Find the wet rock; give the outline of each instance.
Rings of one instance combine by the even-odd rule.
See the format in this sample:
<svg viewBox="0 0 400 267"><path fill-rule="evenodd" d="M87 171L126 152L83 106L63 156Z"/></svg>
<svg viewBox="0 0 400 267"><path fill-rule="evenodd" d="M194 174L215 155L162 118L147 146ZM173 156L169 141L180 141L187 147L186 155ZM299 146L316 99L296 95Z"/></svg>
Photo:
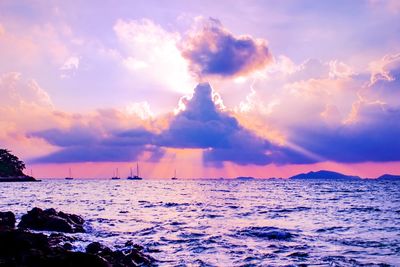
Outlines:
<svg viewBox="0 0 400 267"><path fill-rule="evenodd" d="M1 227L6 228L14 228L15 226L15 221L16 223L15 215L10 211L6 211L8 212L0 212L0 229Z"/></svg>
<svg viewBox="0 0 400 267"><path fill-rule="evenodd" d="M114 251L98 242L94 242L88 245L85 252L78 252L72 251L73 247L72 242L77 239L72 236L68 236L61 233L53 233L48 236L41 233L34 233L28 232L25 228L39 230L75 232L81 227L84 222L82 218L76 215L59 212L53 209L42 210L38 208L34 208L25 215L23 217L19 225L20 229L11 228L15 225L15 215L11 212L4 212L0 213L0 217L2 224L7 226L0 227L0 266L15 266L34 267L41 266L45 267L54 266L61 267L82 266L104 267L108 266L120 267L153 266L155 262L153 258L143 253L143 247L132 242L128 243L126 249ZM63 226L55 226L56 222Z"/></svg>
<svg viewBox="0 0 400 267"><path fill-rule="evenodd" d="M67 242L68 243L64 243L63 246L63 248L67 250L72 250L73 247L72 244Z"/></svg>
<svg viewBox="0 0 400 267"><path fill-rule="evenodd" d="M64 245L69 243L70 244L76 240L77 239L72 236L68 236L64 235L61 233L52 233L48 238L50 246L54 246L53 247L57 246L64 247Z"/></svg>
<svg viewBox="0 0 400 267"><path fill-rule="evenodd" d="M129 249L113 251L109 248L105 246L98 242L93 242L86 247L86 252L91 254L96 255L104 259L113 266L123 266L127 267L142 266L152 266L155 260L151 257L141 252L142 247L134 247Z"/></svg>
<svg viewBox="0 0 400 267"><path fill-rule="evenodd" d="M39 233L31 233L21 229L4 229L0 231L0 266L16 266L35 267L39 266L48 267L52 266L63 267L69 267L73 266L79 267L83 266L104 267L108 266L121 267L152 266L155 262L153 258L139 251L135 248L123 250L114 251L107 247L97 242L93 242L87 247L86 252L77 252L71 251L72 247L71 243L65 243L61 246L53 246L52 242L55 237L50 238L43 234Z"/></svg>
<svg viewBox="0 0 400 267"><path fill-rule="evenodd" d="M138 244L134 244L133 247L134 248L139 251L145 250L144 249L144 247Z"/></svg>
<svg viewBox="0 0 400 267"><path fill-rule="evenodd" d="M111 251L110 249L98 242L92 242L86 247L86 251L87 253L96 254L105 252L108 253Z"/></svg>
<svg viewBox="0 0 400 267"><path fill-rule="evenodd" d="M105 267L110 265L105 260L95 255L78 252L72 252L56 247L51 247L47 236L42 234L26 232L22 230L6 230L4 231L0 231L0 266L24 266L28 267L41 266L45 267L52 266L62 267L71 266L86 266Z"/></svg>
<svg viewBox="0 0 400 267"><path fill-rule="evenodd" d="M43 210L39 208L34 208L26 214L22 216L21 221L18 225L19 228L24 228L37 230L54 231L70 233L81 232L85 232L83 225L84 221L81 217L77 215L58 212L54 209L49 209Z"/></svg>

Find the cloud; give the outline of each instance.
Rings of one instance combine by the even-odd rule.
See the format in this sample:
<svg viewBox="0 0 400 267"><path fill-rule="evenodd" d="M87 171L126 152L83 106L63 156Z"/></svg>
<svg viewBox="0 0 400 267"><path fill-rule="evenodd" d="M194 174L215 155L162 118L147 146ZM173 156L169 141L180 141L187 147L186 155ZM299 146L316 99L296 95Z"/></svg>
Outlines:
<svg viewBox="0 0 400 267"><path fill-rule="evenodd" d="M75 56L73 57L69 57L64 63L61 67L60 69L63 70L74 70L78 69L80 61L79 57L75 57Z"/></svg>
<svg viewBox="0 0 400 267"><path fill-rule="evenodd" d="M158 161L164 156L166 148L199 149L203 151L203 164L221 167L226 162L233 162L240 165L246 165L250 164L261 165L272 163L282 164L289 163L307 163L314 160L290 148L275 144L266 139L259 136L240 125L237 119L224 110L222 99L213 91L208 83L204 83L197 86L192 97L184 102L184 109L172 117L167 127L150 129L142 127L128 127L123 130L121 126L114 128L106 122L115 115L104 112L98 116L89 118L85 117L73 121L70 127L62 128L53 128L28 133L28 137L43 139L48 143L58 148L58 150L47 155L37 158L32 162L45 163L120 161L132 161L147 156L148 161Z"/></svg>
<svg viewBox="0 0 400 267"><path fill-rule="evenodd" d="M144 101L142 102L129 103L125 108L126 113L131 114L135 114L139 116L142 120L150 119L150 118L154 117L153 111L152 113L149 103L146 101Z"/></svg>
<svg viewBox="0 0 400 267"><path fill-rule="evenodd" d="M95 155L95 151L111 156L108 160L112 161L122 158L126 160L145 155L151 160L157 160L163 153L163 149L151 147L151 140L139 141L144 138L143 130L148 132L156 127L156 123L152 121L150 108L147 103L132 103L125 108L117 109L104 109L96 110L86 113L73 113L61 111L55 108L49 94L34 80L25 80L21 74L16 72L0 74L0 146L8 148L23 156L29 162L32 158L36 162L76 162L90 159L94 161L107 160L107 156ZM112 151L105 153L107 149L111 150L115 147L119 152L122 146L117 144L126 144L127 153L116 157ZM144 129L139 131L135 133L134 129Z"/></svg>
<svg viewBox="0 0 400 267"><path fill-rule="evenodd" d="M395 54L389 54L382 57L381 59L373 61L369 64L370 76L368 85L364 87L361 94L362 98L366 99L370 101L376 101L381 102L393 107L398 107L400 104L398 100L400 97L400 52Z"/></svg>
<svg viewBox="0 0 400 267"><path fill-rule="evenodd" d="M188 64L181 54L178 45L181 39L181 35L176 32L170 32L166 30L161 26L149 19L131 20L124 20L120 19L115 24L113 28L116 35L121 45L122 64L126 69L130 71L130 75L136 75L135 83L144 79L152 83L156 83L158 88L166 88L172 91L183 93L187 93L189 88L193 88L194 82L188 70Z"/></svg>
<svg viewBox="0 0 400 267"><path fill-rule="evenodd" d="M366 68L356 70L344 63L334 60L324 63L312 62L308 61L296 66L289 64L291 70L286 72L286 68L276 68L277 73L267 73L265 80L256 82L244 109L237 108L240 120L247 127L258 133L265 130L263 126L268 126L279 131L283 137L281 151L288 147L295 151L300 152L317 162L329 161L347 163L400 161L400 157L396 151L400 148L398 138L400 131L399 117L400 105L398 100L400 96L400 85L399 81L400 67L398 54L392 54L373 62ZM289 150L282 154L289 157L288 162L294 162ZM273 103L277 103L273 109L266 108Z"/></svg>
<svg viewBox="0 0 400 267"><path fill-rule="evenodd" d="M66 130L60 129L55 128L31 133L30 135L36 137L42 138L46 140L49 144L55 145L59 147L80 146L89 146L97 141L100 136L100 133L96 131L96 129L85 127L81 127L75 126Z"/></svg>
<svg viewBox="0 0 400 267"><path fill-rule="evenodd" d="M68 147L64 149L39 158L37 158L31 161L33 163L50 163L93 162L129 162L138 160L141 155L143 154L146 148L142 146L120 147L114 147L97 145L93 146L87 145L89 146Z"/></svg>
<svg viewBox="0 0 400 267"><path fill-rule="evenodd" d="M396 54L390 54L385 56L381 59L374 61L369 64L369 68L371 72L370 81L370 85L372 85L380 81L393 81L397 78L394 76L399 74L400 66L400 53Z"/></svg>
<svg viewBox="0 0 400 267"><path fill-rule="evenodd" d="M65 33L62 28L56 26L50 23L44 24L33 24L25 25L22 23L15 22L11 21L5 21L4 26L0 26L0 55L2 59L0 66L2 69L6 69L27 70L37 69L39 66L48 70L50 66L56 66L57 68L67 59L70 54L70 48L68 45L68 41L71 37L71 33Z"/></svg>
<svg viewBox="0 0 400 267"><path fill-rule="evenodd" d="M154 134L142 128L138 128L125 131L110 132L104 133L93 127L75 127L64 130L56 129L51 129L32 133L29 135L39 138L43 138L49 143L60 147L60 150L42 157L34 159L33 162L38 163L55 163L78 162L125 162L134 161L140 158L146 152L150 155L147 161L157 161L163 156L164 152L162 148L151 145Z"/></svg>
<svg viewBox="0 0 400 267"><path fill-rule="evenodd" d="M378 103L361 103L357 108L357 120L354 122L333 127L329 127L321 125L312 129L301 127L293 130L296 134L292 135L291 140L310 152L320 156L324 159L330 161L350 163L371 161L375 162L400 161L400 139L398 138L400 135L400 108L391 108L386 105Z"/></svg>
<svg viewBox="0 0 400 267"><path fill-rule="evenodd" d="M75 56L72 56L67 59L60 68L61 73L62 71L61 78L67 78L75 74L75 73L78 69L80 64L80 58Z"/></svg>
<svg viewBox="0 0 400 267"><path fill-rule="evenodd" d="M47 153L36 158L35 162L57 163L68 162L132 161L139 160L159 161L169 148L184 149L195 149L202 152L203 164L220 167L228 161L239 165L302 164L329 161L349 163L399 161L399 156L395 153L400 147L397 137L400 133L400 106L393 96L398 88L398 61L393 55L382 58L385 63L368 73L356 74L351 67L337 61L325 63L309 60L297 66L285 58L281 68L274 70L282 73L265 79L262 83L252 82L252 91L245 108L233 110L226 108L219 94L213 91L208 83L199 84L191 97L181 97L177 113L162 117L152 115L148 102L133 103L124 109L104 109L85 114L66 113L55 110L47 93L34 81L24 82L18 73L10 73L0 78L0 88L4 96L0 112L7 120L0 120L1 129L7 133L0 132L0 140L17 136L8 133L17 132L32 144L44 142L50 147ZM369 77L384 72L387 78L377 80L371 85ZM266 85L276 87L273 96L268 95L271 91ZM276 83L276 79L283 79L282 84ZM20 113L26 114L23 122Z"/></svg>
<svg viewBox="0 0 400 267"><path fill-rule="evenodd" d="M211 87L207 82L199 85L195 88L194 96L185 104L185 109L176 115L170 123L169 128L161 133L157 138L157 145L168 147L181 148L194 148L203 149L203 159L205 163L217 166L221 166L223 162L228 161L243 165L252 164L261 165L265 165L273 162L277 163L292 162L305 162L309 160L294 151L273 144L266 139L262 138L240 125L236 118L218 108L213 100L213 95ZM289 154L293 154L293 158L290 158Z"/></svg>
<svg viewBox="0 0 400 267"><path fill-rule="evenodd" d="M182 54L190 63L190 67L193 72L200 77L209 76L214 76L229 77L246 74L264 67L271 61L272 57L267 44L265 40L259 39L255 39L250 36L235 36L225 29L218 20L211 18L207 20L202 19L199 25L191 32L188 35L181 45Z"/></svg>
<svg viewBox="0 0 400 267"><path fill-rule="evenodd" d="M0 101L0 105L5 106L10 106L29 105L38 107L51 108L53 107L53 104L48 93L39 86L35 80L24 81L21 77L21 73L15 72L8 72L0 75L0 90L1 96Z"/></svg>

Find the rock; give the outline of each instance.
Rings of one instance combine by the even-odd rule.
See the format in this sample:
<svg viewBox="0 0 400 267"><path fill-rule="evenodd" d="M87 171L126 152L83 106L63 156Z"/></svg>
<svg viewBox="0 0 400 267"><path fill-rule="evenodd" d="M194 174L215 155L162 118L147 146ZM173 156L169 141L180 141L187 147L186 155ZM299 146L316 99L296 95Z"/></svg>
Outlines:
<svg viewBox="0 0 400 267"><path fill-rule="evenodd" d="M134 248L139 251L145 250L144 249L144 247L138 244L134 244L133 247Z"/></svg>
<svg viewBox="0 0 400 267"><path fill-rule="evenodd" d="M107 267L112 266L119 267L154 266L155 260L141 251L145 248L132 242L126 243L130 246L122 250L118 250L114 251L98 242L90 243L87 247L85 252L80 252L72 251L73 247L72 242L77 240L75 237L65 235L61 233L53 233L49 236L39 233L32 233L22 228L28 228L38 230L76 232L76 229L83 229L84 220L80 217L76 215L59 212L53 209L42 210L38 208L34 208L22 217L20 224L18 226L22 229L14 229L15 221L15 215L11 212L4 212L0 213L0 220L5 227L0 227L0 266L16 266L33 267L40 266L47 267L54 266L61 267L80 266Z"/></svg>
<svg viewBox="0 0 400 267"><path fill-rule="evenodd" d="M90 243L86 248L86 251L87 253L96 254L103 252L106 248L105 246L98 242L94 242Z"/></svg>
<svg viewBox="0 0 400 267"><path fill-rule="evenodd" d="M66 236L60 233L52 233L48 238L50 246L54 247L58 246L59 247L63 247L67 249L68 245L65 244L70 244L75 241L76 241L76 238L72 236ZM64 246L66 245L67 247Z"/></svg>
<svg viewBox="0 0 400 267"><path fill-rule="evenodd" d="M141 252L136 249L131 249L126 256L126 258L130 259L135 265L146 266L151 266L154 261L155 260L151 257Z"/></svg>
<svg viewBox="0 0 400 267"><path fill-rule="evenodd" d="M152 266L155 261L153 258L143 253L138 249L134 247L134 248L129 249L121 251L122 250L113 251L109 248L103 245L98 242L93 242L86 247L86 252L91 254L96 255L104 259L108 262L113 266L124 266L128 267L141 266ZM141 247L140 245L140 249L144 249Z"/></svg>
<svg viewBox="0 0 400 267"><path fill-rule="evenodd" d="M19 228L24 228L36 230L54 231L70 233L81 232L85 232L83 226L84 220L80 216L72 214L67 214L62 212L58 212L54 209L49 209L43 210L39 208L34 208L26 214L22 216L21 221L18 225Z"/></svg>
<svg viewBox="0 0 400 267"><path fill-rule="evenodd" d="M20 230L9 229L9 230L0 231L0 266L21 266L30 267L41 266L46 267L55 266L59 267L76 266L88 266L105 267L110 265L105 260L95 255L79 252L73 252L57 247L52 247L49 242L48 238L44 234L27 232Z"/></svg>
<svg viewBox="0 0 400 267"><path fill-rule="evenodd" d="M10 211L6 211L8 212L0 212L0 227L9 228L14 228L15 226L15 221L16 223L15 215Z"/></svg>
<svg viewBox="0 0 400 267"><path fill-rule="evenodd" d="M132 247L139 251L145 250L144 249L144 247L138 244L133 243L133 241L129 240L130 241L126 241L125 246L126 247Z"/></svg>
<svg viewBox="0 0 400 267"><path fill-rule="evenodd" d="M64 243L63 246L64 249L67 250L72 250L73 247L71 243Z"/></svg>
<svg viewBox="0 0 400 267"><path fill-rule="evenodd" d="M64 267L76 266L77 267L91 266L96 267L110 267L108 266L123 267L152 266L156 260L135 249L122 250L114 251L107 247L97 242L89 244L85 252L77 252L71 251L72 247L71 243L66 243L62 246L52 246L50 238L43 234L39 233L32 233L19 229L6 229L0 231L0 266L15 266L34 267L38 266L49 267L51 266Z"/></svg>

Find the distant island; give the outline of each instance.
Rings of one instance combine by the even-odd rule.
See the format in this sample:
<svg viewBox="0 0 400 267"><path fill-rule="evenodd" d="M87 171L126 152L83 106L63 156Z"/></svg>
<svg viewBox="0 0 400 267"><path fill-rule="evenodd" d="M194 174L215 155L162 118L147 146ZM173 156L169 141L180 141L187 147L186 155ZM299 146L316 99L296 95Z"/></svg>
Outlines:
<svg viewBox="0 0 400 267"><path fill-rule="evenodd" d="M25 165L23 161L19 160L19 158L12 154L8 150L4 149L0 149L0 182L30 182L39 181L32 177L24 174L23 171L25 169Z"/></svg>
<svg viewBox="0 0 400 267"><path fill-rule="evenodd" d="M237 180L254 180L255 178L254 177L246 176L241 176L234 178Z"/></svg>
<svg viewBox="0 0 400 267"><path fill-rule="evenodd" d="M355 180L362 179L358 176L351 176L343 174L336 172L324 170L319 170L321 171L313 172L313 171L306 173L299 174L294 176L290 177L290 179L297 179L301 180L310 179L317 179L336 180Z"/></svg>
<svg viewBox="0 0 400 267"><path fill-rule="evenodd" d="M377 178L379 180L394 181L400 181L400 175L385 174Z"/></svg>

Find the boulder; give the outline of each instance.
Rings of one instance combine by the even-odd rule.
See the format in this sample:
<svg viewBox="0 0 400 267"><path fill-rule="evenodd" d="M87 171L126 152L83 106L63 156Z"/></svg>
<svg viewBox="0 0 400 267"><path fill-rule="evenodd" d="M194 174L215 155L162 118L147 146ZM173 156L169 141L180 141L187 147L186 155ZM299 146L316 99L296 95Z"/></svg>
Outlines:
<svg viewBox="0 0 400 267"><path fill-rule="evenodd" d="M151 257L147 255L140 251L142 248L133 247L128 249L114 251L98 242L94 242L89 244L86 249L86 253L96 255L104 259L113 266L124 266L128 267L143 266L151 266L154 264L155 260Z"/></svg>
<svg viewBox="0 0 400 267"><path fill-rule="evenodd" d="M63 248L51 246L48 239L44 234L27 232L22 230L9 229L7 230L0 231L0 266L24 266L28 267L41 266L46 267L55 266L59 267L76 266L83 266L106 267L110 266L106 261L98 256L86 253L69 251Z"/></svg>
<svg viewBox="0 0 400 267"><path fill-rule="evenodd" d="M15 221L16 223L15 215L10 211L6 211L8 212L0 212L0 228L14 228L15 226Z"/></svg>
<svg viewBox="0 0 400 267"><path fill-rule="evenodd" d="M83 225L84 221L81 217L77 215L58 212L54 209L49 209L43 210L39 208L34 208L26 214L22 216L21 221L18 225L19 228L38 230L53 231L70 233L81 232L85 232Z"/></svg>
<svg viewBox="0 0 400 267"><path fill-rule="evenodd" d="M125 249L114 251L98 242L94 242L88 245L85 252L81 252L73 251L74 246L72 244L76 239L76 237L62 234L63 233L52 233L48 236L41 233L34 233L28 232L25 228L39 230L71 232L76 232L82 230L84 221L81 217L72 214L68 214L51 209L43 210L38 208L34 208L23 216L19 225L20 229L15 229L15 215L11 212L4 212L0 213L0 217L1 225L6 225L6 227L0 227L0 266L17 266L34 267L41 266L46 267L50 266L65 267L75 266L78 267L84 266L103 267L124 267L151 266L155 265L155 260L151 257L143 253L144 248L131 242L127 242Z"/></svg>

